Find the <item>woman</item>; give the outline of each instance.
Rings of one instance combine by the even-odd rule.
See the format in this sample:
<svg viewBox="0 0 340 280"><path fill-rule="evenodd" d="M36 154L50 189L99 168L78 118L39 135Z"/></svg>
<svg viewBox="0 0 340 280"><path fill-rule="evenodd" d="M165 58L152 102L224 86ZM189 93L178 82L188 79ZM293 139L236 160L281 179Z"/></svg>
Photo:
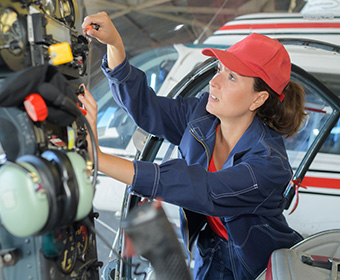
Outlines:
<svg viewBox="0 0 340 280"><path fill-rule="evenodd" d="M218 71L210 82L210 91L199 98L174 99L159 97L148 87L145 74L128 63L121 38L105 12L84 18L83 26L85 33L107 44L107 53L104 57L102 69L109 80L114 100L132 116L138 126L151 133L162 137L179 146L180 158L158 165L154 163L136 161L132 162L102 153L98 147L98 169L106 174L131 186L130 190L135 194L151 198L159 197L181 207L181 230L190 256L193 243L198 236L194 272L194 279L254 279L264 269L273 250L291 246L303 238L288 226L282 213L284 208L283 193L292 176L282 136L290 136L297 133L305 117L303 108L304 94L300 86L290 81L290 59L286 50L278 41L259 34L252 34L225 51L207 48L203 50L203 54L217 58L219 62ZM93 96L87 91L80 99L88 112L87 118L95 130L97 109ZM85 30L89 24L99 24L99 30Z"/></svg>

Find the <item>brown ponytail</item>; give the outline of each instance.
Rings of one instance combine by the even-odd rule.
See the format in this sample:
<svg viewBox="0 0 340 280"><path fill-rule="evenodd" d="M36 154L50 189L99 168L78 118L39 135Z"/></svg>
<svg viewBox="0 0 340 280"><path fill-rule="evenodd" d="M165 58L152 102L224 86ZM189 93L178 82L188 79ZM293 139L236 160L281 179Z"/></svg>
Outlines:
<svg viewBox="0 0 340 280"><path fill-rule="evenodd" d="M265 90L269 93L269 97L265 103L261 107L257 109L256 115L267 125L274 130L287 138L296 134L302 125L307 115L304 111L304 91L301 85L295 82L291 81L289 83L286 87L283 92L285 96L282 102L279 101L279 95L274 92L261 78L254 78L254 91L261 91Z"/></svg>

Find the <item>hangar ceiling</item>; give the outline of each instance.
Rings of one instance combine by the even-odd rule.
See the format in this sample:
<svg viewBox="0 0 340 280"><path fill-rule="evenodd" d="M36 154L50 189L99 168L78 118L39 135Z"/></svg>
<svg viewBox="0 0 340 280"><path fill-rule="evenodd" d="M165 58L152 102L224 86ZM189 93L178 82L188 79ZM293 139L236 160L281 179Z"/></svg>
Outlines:
<svg viewBox="0 0 340 280"><path fill-rule="evenodd" d="M303 0L84 0L84 4L88 15L102 11L106 11L115 24L123 39L128 57L131 57L141 52L157 47L179 43L188 43L201 42L226 22L231 20L240 15L252 13L265 12L288 12L299 11L306 2Z"/></svg>

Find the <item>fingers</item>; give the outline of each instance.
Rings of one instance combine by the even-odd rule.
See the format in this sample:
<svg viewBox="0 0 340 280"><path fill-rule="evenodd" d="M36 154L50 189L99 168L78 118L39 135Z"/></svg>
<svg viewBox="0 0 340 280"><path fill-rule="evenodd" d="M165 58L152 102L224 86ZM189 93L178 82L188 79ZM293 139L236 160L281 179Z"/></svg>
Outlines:
<svg viewBox="0 0 340 280"><path fill-rule="evenodd" d="M101 12L93 15L86 16L83 21L82 26L83 31L86 31L88 29L88 25L95 24L101 26L106 19L107 15L105 12Z"/></svg>
<svg viewBox="0 0 340 280"><path fill-rule="evenodd" d="M101 12L96 14L85 17L83 22L82 24L82 28L84 35L88 35L97 39L102 43L107 44L109 45L114 44L115 40L116 32L115 28L112 22L106 12ZM93 28L94 24L98 26L98 28Z"/></svg>
<svg viewBox="0 0 340 280"><path fill-rule="evenodd" d="M91 131L93 132L94 140L96 146L96 150L99 151L98 143L97 128L97 104L95 100L91 94L86 88L84 84L80 85L82 86L84 90L84 94L79 94L78 97L79 101L83 104L84 109L86 112L85 116L90 126ZM90 156L91 160L93 160L92 141L91 143L91 139L88 133L86 139L88 143L88 152Z"/></svg>
<svg viewBox="0 0 340 280"><path fill-rule="evenodd" d="M108 66L111 70L124 61L126 55L125 50L122 39L119 33L115 27L113 23L109 17L106 12L101 12L96 14L85 17L82 26L83 31L84 35L88 35L95 38L100 42L108 46ZM88 27L90 24L99 26L98 30L95 28Z"/></svg>
<svg viewBox="0 0 340 280"><path fill-rule="evenodd" d="M84 89L84 95L83 95L85 98L85 102L89 103L87 104L93 107L97 108L97 105L95 100L91 94L84 85L82 85Z"/></svg>
<svg viewBox="0 0 340 280"><path fill-rule="evenodd" d="M94 129L95 129L97 118L97 104L96 102L90 93L86 88L84 85L82 85L84 89L84 94L77 95L79 100L83 105L86 112L86 117L90 124L93 130Z"/></svg>

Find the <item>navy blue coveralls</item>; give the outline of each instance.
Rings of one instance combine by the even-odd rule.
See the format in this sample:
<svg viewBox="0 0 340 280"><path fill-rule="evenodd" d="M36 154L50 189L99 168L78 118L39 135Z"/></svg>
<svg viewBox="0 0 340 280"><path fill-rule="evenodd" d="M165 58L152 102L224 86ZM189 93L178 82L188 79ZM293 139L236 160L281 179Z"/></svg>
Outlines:
<svg viewBox="0 0 340 280"><path fill-rule="evenodd" d="M112 71L107 68L106 56L104 56L102 69L109 81L114 100L132 117L138 126L150 133L166 139L179 147L179 159L170 160L159 165L155 163L134 161L135 175L130 189L134 193L145 197L154 198L159 197L170 203L180 206L181 228L184 241L191 256L191 248L198 235L194 274L196 279L253 279L265 269L271 253L275 249L291 247L303 238L288 226L282 213L284 208L283 193L292 176L292 172L285 149L283 138L256 117L250 126L235 146L221 170L213 173L206 170L215 144L215 132L220 120L205 110L209 93L202 94L200 98L193 97L172 99L158 96L149 88L144 72L130 65L127 59ZM227 240L221 238L206 226L206 215L219 217L227 230L229 239Z"/></svg>

